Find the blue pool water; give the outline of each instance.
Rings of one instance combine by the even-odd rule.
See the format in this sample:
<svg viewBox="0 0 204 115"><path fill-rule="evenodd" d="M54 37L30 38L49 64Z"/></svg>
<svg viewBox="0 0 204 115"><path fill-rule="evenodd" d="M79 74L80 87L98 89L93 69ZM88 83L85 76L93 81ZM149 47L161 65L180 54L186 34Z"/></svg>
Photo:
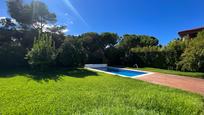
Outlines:
<svg viewBox="0 0 204 115"><path fill-rule="evenodd" d="M118 75L120 75L130 77L135 77L139 75L148 74L144 72L143 72L128 70L127 70L120 68L106 67L102 67L98 68L93 68L96 69L103 71L108 72Z"/></svg>

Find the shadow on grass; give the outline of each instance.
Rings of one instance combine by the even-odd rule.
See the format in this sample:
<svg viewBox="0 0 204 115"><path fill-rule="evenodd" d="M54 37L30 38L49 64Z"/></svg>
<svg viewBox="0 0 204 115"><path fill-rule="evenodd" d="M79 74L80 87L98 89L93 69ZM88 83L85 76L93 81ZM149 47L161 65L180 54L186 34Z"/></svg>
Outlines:
<svg viewBox="0 0 204 115"><path fill-rule="evenodd" d="M74 68L62 68L52 69L54 68L44 71L37 71L30 69L26 68L22 68L20 69L0 69L0 78L9 78L19 76L24 76L32 79L38 81L47 81L52 80L56 81L60 80L62 76L66 76L78 78L82 78L90 76L95 76L99 75L95 72L84 69Z"/></svg>

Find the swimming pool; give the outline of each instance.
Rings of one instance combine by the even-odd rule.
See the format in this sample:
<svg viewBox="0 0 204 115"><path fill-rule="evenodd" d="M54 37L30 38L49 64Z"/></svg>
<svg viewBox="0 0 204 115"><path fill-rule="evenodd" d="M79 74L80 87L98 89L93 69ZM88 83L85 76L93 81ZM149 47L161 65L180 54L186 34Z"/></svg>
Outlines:
<svg viewBox="0 0 204 115"><path fill-rule="evenodd" d="M88 69L97 71L106 73L114 75L118 75L124 77L132 77L130 78L140 77L144 75L150 74L152 73L140 71L128 69L120 68L112 67L108 66L106 67L96 67L88 68Z"/></svg>

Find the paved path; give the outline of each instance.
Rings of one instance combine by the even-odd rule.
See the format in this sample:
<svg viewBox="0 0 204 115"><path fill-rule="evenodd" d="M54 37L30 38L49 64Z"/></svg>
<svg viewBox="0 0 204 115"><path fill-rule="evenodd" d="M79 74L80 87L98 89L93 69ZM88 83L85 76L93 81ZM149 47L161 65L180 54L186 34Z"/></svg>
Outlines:
<svg viewBox="0 0 204 115"><path fill-rule="evenodd" d="M165 74L157 73L153 73L155 74L147 75L142 77L136 78L138 79L152 83L157 84L163 85L171 87L180 89L196 93L198 93L202 95L204 95L204 79L194 78L181 76Z"/></svg>

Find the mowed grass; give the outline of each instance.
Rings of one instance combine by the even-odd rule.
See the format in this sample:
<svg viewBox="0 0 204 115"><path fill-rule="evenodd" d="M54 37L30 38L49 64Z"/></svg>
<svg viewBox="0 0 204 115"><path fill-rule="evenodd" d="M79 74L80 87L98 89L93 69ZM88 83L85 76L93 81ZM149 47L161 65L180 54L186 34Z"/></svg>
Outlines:
<svg viewBox="0 0 204 115"><path fill-rule="evenodd" d="M70 70L52 70L49 72L43 73L38 73L27 71L15 71L11 72L7 71L1 71L0 76L0 114L95 114L102 114L106 115L113 114L123 115L127 114L129 115L133 114L150 115L164 115L168 114L175 115L199 115L203 114L204 106L204 99L202 96L175 89L170 88L157 85L150 84L142 81L105 74L101 73L93 72L83 69L74 69Z"/></svg>
<svg viewBox="0 0 204 115"><path fill-rule="evenodd" d="M200 72L184 72L172 70L161 69L155 68L146 67L144 68L138 68L137 70L149 71L153 72L157 72L166 74L170 74L177 75L186 76L198 78L204 78L204 73Z"/></svg>

